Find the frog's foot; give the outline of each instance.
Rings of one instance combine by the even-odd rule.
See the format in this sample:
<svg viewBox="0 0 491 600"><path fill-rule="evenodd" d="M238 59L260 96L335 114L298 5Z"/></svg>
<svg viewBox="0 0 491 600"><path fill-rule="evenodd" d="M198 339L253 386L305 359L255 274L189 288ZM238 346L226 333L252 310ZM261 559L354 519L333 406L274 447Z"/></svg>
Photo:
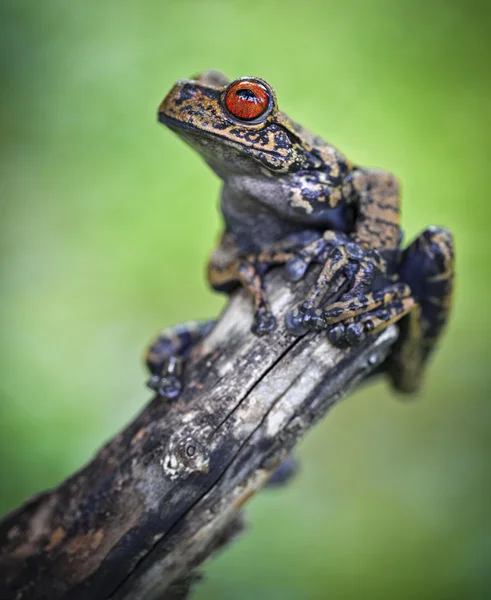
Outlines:
<svg viewBox="0 0 491 600"><path fill-rule="evenodd" d="M180 394L183 387L182 378L183 366L193 347L211 330L215 321L195 321L177 325L164 330L151 345L146 356L146 363L151 375L146 385L155 391L161 396L168 399L176 399Z"/></svg>
<svg viewBox="0 0 491 600"><path fill-rule="evenodd" d="M302 335L309 331L318 331L328 328L332 323L350 318L374 308L371 304L379 301L372 298L368 292L377 274L382 274L385 270L385 263L377 251L366 249L352 241L345 242L347 236L335 234L334 244L328 249L329 255L309 295L301 305L295 308L287 315L286 324L289 331L295 335ZM337 297L336 302L331 301Z"/></svg>
<svg viewBox="0 0 491 600"><path fill-rule="evenodd" d="M332 304L323 309L323 319L327 326L333 325L344 322L350 323L352 321L359 322L358 317L365 317L377 309L385 310L395 302L399 302L411 296L411 290L408 285L403 282L399 282L394 284L388 285L384 288L367 294L362 294L354 296L350 294L346 294L346 298L342 297L339 301Z"/></svg>
<svg viewBox="0 0 491 600"><path fill-rule="evenodd" d="M254 305L254 320L251 328L252 332L258 335L265 335L276 328L276 320L271 312L264 286L264 276L270 268L276 265L285 264L297 258L295 252L310 245L320 237L318 232L308 230L293 234L267 247L263 248L259 253L243 254L231 234L225 234L219 247L213 254L208 265L208 280L214 290L230 292L238 284L242 285L252 296Z"/></svg>
<svg viewBox="0 0 491 600"><path fill-rule="evenodd" d="M243 286L252 294L254 306L254 317L251 331L260 336L265 335L275 329L276 325L276 320L271 311L264 287L264 275L268 266L257 262L253 261L254 257L249 257L248 259L241 262L237 265L237 271L239 279Z"/></svg>
<svg viewBox="0 0 491 600"><path fill-rule="evenodd" d="M398 321L412 311L418 308L416 301L409 293L407 295L396 293L390 291L385 293L392 299L378 308L369 309L364 314L360 314L337 322L328 330L328 337L332 344L340 347L353 346L357 346L364 342L367 336L378 333L393 323ZM376 302L371 306L377 306Z"/></svg>
<svg viewBox="0 0 491 600"><path fill-rule="evenodd" d="M276 320L273 314L269 310L267 306L256 311L254 315L254 320L251 329L252 332L259 336L265 335L274 330L276 326Z"/></svg>
<svg viewBox="0 0 491 600"><path fill-rule="evenodd" d="M259 263L257 254L248 256L233 257L229 262L225 261L221 263L212 257L208 267L208 279L214 290L221 291L229 291L239 283L252 295L254 307L254 318L251 331L258 335L264 335L275 329L276 321L271 312L264 288L264 275L270 265L266 263Z"/></svg>

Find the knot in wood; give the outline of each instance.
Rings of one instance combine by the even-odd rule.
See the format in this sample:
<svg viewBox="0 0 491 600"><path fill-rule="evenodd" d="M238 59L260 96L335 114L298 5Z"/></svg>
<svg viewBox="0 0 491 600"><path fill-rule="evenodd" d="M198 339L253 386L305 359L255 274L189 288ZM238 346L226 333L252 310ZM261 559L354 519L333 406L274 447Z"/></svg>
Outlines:
<svg viewBox="0 0 491 600"><path fill-rule="evenodd" d="M202 443L197 441L196 437L185 433L181 431L174 434L171 439L161 462L164 472L171 480L187 476L194 472L201 472L206 473L209 468L209 453Z"/></svg>

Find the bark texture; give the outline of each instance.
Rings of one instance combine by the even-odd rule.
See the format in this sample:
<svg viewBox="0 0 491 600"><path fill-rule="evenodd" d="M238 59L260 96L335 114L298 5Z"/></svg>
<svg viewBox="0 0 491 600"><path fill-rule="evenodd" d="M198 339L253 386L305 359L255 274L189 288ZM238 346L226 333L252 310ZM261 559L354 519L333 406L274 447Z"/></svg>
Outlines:
<svg viewBox="0 0 491 600"><path fill-rule="evenodd" d="M298 339L287 333L282 322L288 309L300 302L317 274L314 269L300 284L286 282L278 269L267 278L267 288L279 326L272 334L259 338L250 333L252 310L250 298L240 289L232 297L213 331L195 350L186 369L184 393L174 404L155 397L128 427L102 448L92 461L53 490L41 494L4 518L0 525L0 599L59 600L158 600L184 597L193 579L194 569L241 530L241 508L266 481L302 436L343 396L384 361L398 335L395 326L357 348L342 350L330 346L324 334L310 333Z"/></svg>

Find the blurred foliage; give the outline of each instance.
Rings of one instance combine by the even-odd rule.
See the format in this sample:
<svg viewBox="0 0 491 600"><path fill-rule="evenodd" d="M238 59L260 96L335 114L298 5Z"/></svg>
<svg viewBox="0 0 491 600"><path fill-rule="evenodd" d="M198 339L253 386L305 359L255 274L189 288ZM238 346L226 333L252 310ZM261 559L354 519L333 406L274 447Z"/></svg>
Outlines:
<svg viewBox="0 0 491 600"><path fill-rule="evenodd" d="M296 600L378 598L489 599L491 543L490 492L491 410L490 395L490 206L487 176L491 159L490 3L474 1L370 0L279 2L118 1L4 0L0 7L0 175L1 221L0 512L5 512L39 489L54 485L91 456L102 443L132 418L150 395L143 389L142 347L161 326L188 319L216 315L225 300L206 288L202 267L221 227L217 207L218 181L189 149L155 122L156 106L175 80L215 66L234 76L259 75L274 84L282 110L331 141L359 164L381 166L399 175L404 187L404 225L409 238L431 222L453 229L457 244L458 286L452 322L416 403L398 403L384 382L360 391L344 403L306 439L300 450L304 470L286 490L261 493L249 506L250 532L208 567L196 599Z"/></svg>

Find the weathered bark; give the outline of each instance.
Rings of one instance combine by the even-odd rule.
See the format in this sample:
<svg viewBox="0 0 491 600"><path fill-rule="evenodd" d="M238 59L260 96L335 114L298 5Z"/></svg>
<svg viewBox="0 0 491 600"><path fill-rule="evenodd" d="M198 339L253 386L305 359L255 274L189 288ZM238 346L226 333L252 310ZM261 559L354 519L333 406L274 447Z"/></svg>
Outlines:
<svg viewBox="0 0 491 600"><path fill-rule="evenodd" d="M154 398L137 418L103 448L91 462L52 491L43 493L6 517L0 524L0 595L1 599L148 600L179 597L176 580L185 594L193 569L240 530L242 506L264 483L297 442L345 393L383 362L398 334L394 326L355 349L340 350L330 346L324 334L309 334L299 339L287 334L282 321L288 309L300 301L315 276L315 270L297 285L284 281L280 270L271 272L267 284L279 328L261 339L250 333L252 314L250 298L242 291L235 293L211 334L194 351L186 371L186 388L178 402L173 403Z"/></svg>

